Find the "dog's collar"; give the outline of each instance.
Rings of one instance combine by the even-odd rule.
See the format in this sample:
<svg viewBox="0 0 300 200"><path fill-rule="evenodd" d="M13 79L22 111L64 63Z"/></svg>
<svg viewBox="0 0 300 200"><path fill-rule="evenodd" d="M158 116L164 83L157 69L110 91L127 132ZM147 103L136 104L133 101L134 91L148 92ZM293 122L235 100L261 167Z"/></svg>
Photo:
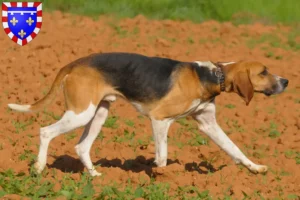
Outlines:
<svg viewBox="0 0 300 200"><path fill-rule="evenodd" d="M225 77L221 67L219 66L218 65L215 71L215 75L218 77L218 81L220 85L220 89L221 93L223 91L225 91Z"/></svg>

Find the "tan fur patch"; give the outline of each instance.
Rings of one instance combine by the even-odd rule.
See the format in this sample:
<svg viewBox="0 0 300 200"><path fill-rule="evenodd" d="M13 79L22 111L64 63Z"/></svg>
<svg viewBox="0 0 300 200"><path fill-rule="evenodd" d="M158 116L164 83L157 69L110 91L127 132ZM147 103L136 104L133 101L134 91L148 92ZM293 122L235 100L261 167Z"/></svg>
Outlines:
<svg viewBox="0 0 300 200"><path fill-rule="evenodd" d="M75 113L79 113L88 108L91 103L97 106L102 98L107 95L112 94L118 94L112 87L105 82L103 77L97 70L87 66L76 66L71 72L71 73L66 76L64 83L64 93L66 102L66 106L68 110L73 110Z"/></svg>
<svg viewBox="0 0 300 200"><path fill-rule="evenodd" d="M192 104L193 100L198 99L204 100L206 98L210 95L206 89L202 87L199 79L195 71L193 71L189 66L185 66L175 72L173 76L173 80L174 84L170 91L165 97L158 101L151 104L152 105L148 105L150 111L149 115L159 120L164 118L177 116L186 112Z"/></svg>

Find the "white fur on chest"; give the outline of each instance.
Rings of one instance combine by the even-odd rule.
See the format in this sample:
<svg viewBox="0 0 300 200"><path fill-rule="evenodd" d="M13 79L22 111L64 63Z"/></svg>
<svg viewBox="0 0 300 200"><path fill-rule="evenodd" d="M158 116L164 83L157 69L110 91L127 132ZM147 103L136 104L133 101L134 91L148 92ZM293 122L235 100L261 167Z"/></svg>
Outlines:
<svg viewBox="0 0 300 200"><path fill-rule="evenodd" d="M189 108L183 113L173 118L176 119L180 118L185 117L205 108L206 106L209 102L210 101L206 101L202 102L201 99L197 99L193 100Z"/></svg>

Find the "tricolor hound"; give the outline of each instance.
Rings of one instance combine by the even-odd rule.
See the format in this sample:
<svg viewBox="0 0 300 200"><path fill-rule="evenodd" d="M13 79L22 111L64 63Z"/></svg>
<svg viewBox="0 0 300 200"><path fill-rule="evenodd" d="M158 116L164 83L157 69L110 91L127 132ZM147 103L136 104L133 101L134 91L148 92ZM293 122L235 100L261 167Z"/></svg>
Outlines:
<svg viewBox="0 0 300 200"><path fill-rule="evenodd" d="M288 84L288 80L271 74L263 64L255 61L245 61L225 63L202 62L198 61L192 62L183 62L166 58L152 57L131 53L101 53L81 58L67 65L60 70L48 94L36 103L28 105L7 104L11 109L23 112L40 111L52 101L61 87L63 88L67 110L59 121L49 126L40 129L40 145L38 157L34 167L39 174L46 166L48 145L53 138L82 126L86 126L81 138L75 149L82 162L92 176L102 175L94 167L90 157L90 149L107 117L110 103L116 100L116 97L121 97L129 101L137 110L151 119L155 148L155 163L160 167L167 165L167 135L169 127L175 119L190 115L198 122L199 129L206 134L237 163L241 163L254 173L262 173L267 171L267 166L255 164L245 156L237 146L230 140L217 123L215 115L215 97L223 91L237 93L248 105L255 91L267 95L282 93Z"/></svg>

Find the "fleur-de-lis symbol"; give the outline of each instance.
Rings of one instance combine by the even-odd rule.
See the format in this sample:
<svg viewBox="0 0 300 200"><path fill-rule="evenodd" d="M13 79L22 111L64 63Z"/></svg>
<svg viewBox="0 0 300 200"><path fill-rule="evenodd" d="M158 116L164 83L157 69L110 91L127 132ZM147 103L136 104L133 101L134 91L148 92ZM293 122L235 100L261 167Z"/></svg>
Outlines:
<svg viewBox="0 0 300 200"><path fill-rule="evenodd" d="M29 26L33 25L31 24L34 23L34 19L33 21L31 17L29 17L27 21L26 19L26 24L27 22Z"/></svg>
<svg viewBox="0 0 300 200"><path fill-rule="evenodd" d="M26 34L26 31L25 33L23 29L21 29L21 31L17 34L21 36L22 39Z"/></svg>
<svg viewBox="0 0 300 200"><path fill-rule="evenodd" d="M9 21L13 24L14 27L18 22L18 21L14 16L12 20Z"/></svg>

